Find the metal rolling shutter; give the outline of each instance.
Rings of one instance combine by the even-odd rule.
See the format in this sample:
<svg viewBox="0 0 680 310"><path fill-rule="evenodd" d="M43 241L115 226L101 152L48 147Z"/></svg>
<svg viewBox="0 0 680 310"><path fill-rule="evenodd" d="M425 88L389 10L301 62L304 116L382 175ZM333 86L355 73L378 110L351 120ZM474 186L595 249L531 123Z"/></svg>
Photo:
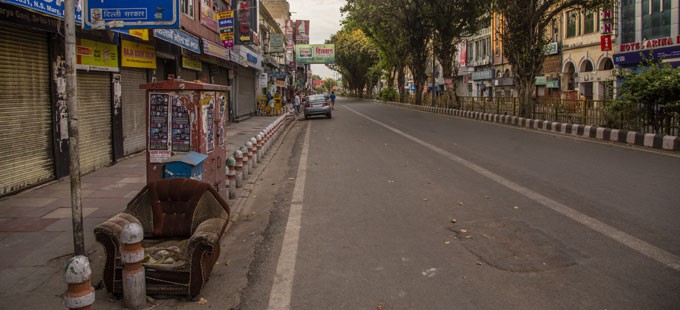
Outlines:
<svg viewBox="0 0 680 310"><path fill-rule="evenodd" d="M238 95L236 114L237 117L252 114L256 109L256 102L255 71L247 69L240 68L238 72L237 82L238 88L237 97Z"/></svg>
<svg viewBox="0 0 680 310"><path fill-rule="evenodd" d="M54 178L54 171L50 85L48 42L46 34L38 31L27 31L22 28L0 23L0 133L0 194L7 193Z"/></svg>
<svg viewBox="0 0 680 310"><path fill-rule="evenodd" d="M110 73L106 72L95 72L77 71L78 97L78 111L80 143L80 167L81 173L87 173L112 163L111 101L111 84Z"/></svg>
<svg viewBox="0 0 680 310"><path fill-rule="evenodd" d="M146 149L146 91L139 88L139 84L147 83L147 69L142 69L122 68L121 71L123 131L124 155L129 155Z"/></svg>

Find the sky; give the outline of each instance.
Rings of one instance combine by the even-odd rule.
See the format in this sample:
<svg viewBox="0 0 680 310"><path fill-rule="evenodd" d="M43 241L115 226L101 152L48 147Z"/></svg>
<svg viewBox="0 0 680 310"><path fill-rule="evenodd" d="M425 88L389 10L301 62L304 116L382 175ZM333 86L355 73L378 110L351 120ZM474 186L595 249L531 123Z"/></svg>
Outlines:
<svg viewBox="0 0 680 310"><path fill-rule="evenodd" d="M296 20L310 20L310 44L322 44L340 29L341 16L340 7L345 4L346 0L288 0L290 5L291 19ZM311 65L313 73L323 78L336 78L335 72L329 69L325 65L317 64Z"/></svg>

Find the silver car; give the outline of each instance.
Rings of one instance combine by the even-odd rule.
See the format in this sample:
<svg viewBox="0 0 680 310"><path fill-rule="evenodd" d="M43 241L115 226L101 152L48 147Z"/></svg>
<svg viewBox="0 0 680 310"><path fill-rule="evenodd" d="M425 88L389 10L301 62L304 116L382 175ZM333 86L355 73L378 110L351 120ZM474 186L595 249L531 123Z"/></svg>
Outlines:
<svg viewBox="0 0 680 310"><path fill-rule="evenodd" d="M328 118L332 118L330 101L325 95L321 94L314 95L309 95L304 106L304 115L306 119L313 115L324 115Z"/></svg>

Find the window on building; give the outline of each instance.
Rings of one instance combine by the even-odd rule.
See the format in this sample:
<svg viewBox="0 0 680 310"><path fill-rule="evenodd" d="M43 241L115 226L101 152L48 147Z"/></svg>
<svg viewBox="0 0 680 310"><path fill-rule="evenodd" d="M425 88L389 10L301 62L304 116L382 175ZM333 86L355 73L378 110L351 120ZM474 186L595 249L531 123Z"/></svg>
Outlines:
<svg viewBox="0 0 680 310"><path fill-rule="evenodd" d="M600 25L598 25L598 21L599 17L596 11L588 11L590 12L586 12L584 19L584 34L595 33L599 29L595 29Z"/></svg>
<svg viewBox="0 0 680 310"><path fill-rule="evenodd" d="M654 39L663 37L667 37L671 35L671 0L642 0L642 36L646 39Z"/></svg>
<svg viewBox="0 0 680 310"><path fill-rule="evenodd" d="M569 37L574 37L578 35L579 14L577 10L572 10L566 13L567 17L566 19L567 25L567 30L566 35L569 39Z"/></svg>
<svg viewBox="0 0 680 310"><path fill-rule="evenodd" d="M194 0L180 0L180 2L181 12L193 18L194 16Z"/></svg>
<svg viewBox="0 0 680 310"><path fill-rule="evenodd" d="M635 12L635 8L636 0L621 0L621 26L622 28L620 33L621 35L621 43L630 43L636 41L635 37L636 27L635 23L636 21Z"/></svg>

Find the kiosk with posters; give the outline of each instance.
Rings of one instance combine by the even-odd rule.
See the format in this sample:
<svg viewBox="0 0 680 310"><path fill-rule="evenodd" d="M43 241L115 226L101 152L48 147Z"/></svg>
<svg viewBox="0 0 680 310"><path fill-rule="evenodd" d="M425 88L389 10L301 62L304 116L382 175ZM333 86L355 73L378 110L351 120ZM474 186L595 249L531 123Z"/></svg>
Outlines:
<svg viewBox="0 0 680 310"><path fill-rule="evenodd" d="M225 124L227 115L226 96L227 86L170 79L153 83L141 84L140 89L147 89L147 183L164 178L164 165L180 155L196 152L208 156L202 161L203 167L203 181L209 183L219 192L225 189L226 179L224 165L226 158Z"/></svg>

